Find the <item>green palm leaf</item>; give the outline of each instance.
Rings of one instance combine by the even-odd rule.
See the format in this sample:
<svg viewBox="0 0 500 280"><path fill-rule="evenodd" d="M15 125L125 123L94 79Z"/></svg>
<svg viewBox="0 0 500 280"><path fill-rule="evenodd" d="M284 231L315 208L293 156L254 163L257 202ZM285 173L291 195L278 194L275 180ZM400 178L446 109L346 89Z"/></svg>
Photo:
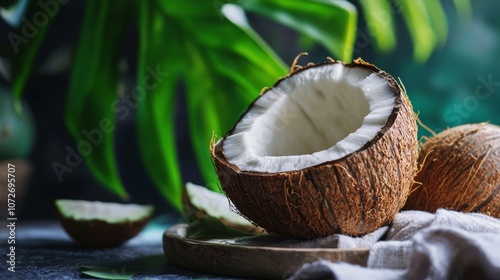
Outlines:
<svg viewBox="0 0 500 280"><path fill-rule="evenodd" d="M181 69L183 52L179 47L179 40L177 30L172 22L168 21L154 1L140 1L140 8L139 27L140 33L139 60L137 74L140 89L144 91L145 97L138 102L137 127L139 146L143 162L149 174L160 192L168 202L178 210L182 210L181 190L182 184L176 150L175 135L174 136L175 126L174 112L175 90ZM164 37L168 36L168 48L164 48ZM151 71L160 72L152 76Z"/></svg>
<svg viewBox="0 0 500 280"><path fill-rule="evenodd" d="M114 133L115 107L117 99L117 89L120 76L118 69L118 63L123 45L124 31L122 27L127 21L127 4L121 1L86 1L85 17L76 54L76 58L71 77L66 110L66 123L75 140L80 153L97 180L114 193L123 198L128 196L119 178L114 149Z"/></svg>
<svg viewBox="0 0 500 280"><path fill-rule="evenodd" d="M342 60L347 61L351 60L355 40L357 17L357 12L355 6L346 1L310 0L242 0L235 2L248 11L271 18L275 21L294 29L299 32L307 34L307 36L322 44L326 49L337 56Z"/></svg>
<svg viewBox="0 0 500 280"><path fill-rule="evenodd" d="M284 65L271 50L260 39L244 21L234 22L221 21L215 16L209 21L205 18L201 26L192 20L184 23L186 37L184 42L187 53L187 59L185 71L185 80L187 91L188 112L191 137L196 156L207 186L214 190L218 190L218 181L211 161L209 145L213 134L221 136L227 132L250 102L257 97L263 87L272 85L277 78L286 75L286 69ZM232 12L243 12L240 10L233 10Z"/></svg>
<svg viewBox="0 0 500 280"><path fill-rule="evenodd" d="M435 34L432 27L430 17L427 11L424 1L420 0L398 0L401 4L403 16L410 32L413 41L414 47L413 55L416 60L422 62L427 60L436 46L438 39Z"/></svg>
<svg viewBox="0 0 500 280"><path fill-rule="evenodd" d="M385 52L393 50L396 45L396 38L394 28L393 11L389 0L359 0L363 8L363 12L366 19L367 25L373 37L377 47L380 51Z"/></svg>
<svg viewBox="0 0 500 280"><path fill-rule="evenodd" d="M19 99L24 91L24 87L27 81L38 50L52 21L53 17L47 17L47 23L38 27L31 24L34 28L30 28L30 37L32 32L34 37L27 38L25 33L22 27L15 32L10 32L7 37L15 54L12 60L12 90L15 97ZM35 1L30 1L25 15L25 19L32 19L35 13L39 11L39 4ZM28 31L28 27L23 27L27 29Z"/></svg>

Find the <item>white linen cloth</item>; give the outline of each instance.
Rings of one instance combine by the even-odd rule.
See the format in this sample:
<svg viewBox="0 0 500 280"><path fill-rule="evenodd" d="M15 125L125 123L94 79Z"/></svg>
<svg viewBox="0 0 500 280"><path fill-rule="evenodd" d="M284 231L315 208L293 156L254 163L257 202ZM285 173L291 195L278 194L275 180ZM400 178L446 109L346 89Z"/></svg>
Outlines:
<svg viewBox="0 0 500 280"><path fill-rule="evenodd" d="M463 213L441 209L434 214L420 211L405 211L398 214L390 227L385 227L362 237L356 238L339 235L335 235L315 240L303 242L304 247L332 247L327 244L334 245L339 248L371 247L367 268L343 263L333 263L321 260L305 265L292 276L290 280L314 279L323 280L332 279L343 280L354 279L386 280L397 279L430 279L434 280L447 279L490 279L500 280L500 220L485 215L472 213ZM303 247L297 244L292 247Z"/></svg>

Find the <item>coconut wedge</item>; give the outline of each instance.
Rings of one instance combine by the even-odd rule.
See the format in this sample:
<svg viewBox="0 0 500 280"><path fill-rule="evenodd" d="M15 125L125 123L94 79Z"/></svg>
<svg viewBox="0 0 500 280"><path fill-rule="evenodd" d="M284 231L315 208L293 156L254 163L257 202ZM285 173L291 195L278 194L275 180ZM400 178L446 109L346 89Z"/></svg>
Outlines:
<svg viewBox="0 0 500 280"><path fill-rule="evenodd" d="M192 222L201 219L206 216L209 216L217 219L226 226L245 232L262 233L262 229L257 227L243 217L232 210L233 206L227 197L222 194L212 191L204 187L188 182L185 186L185 192L184 205L185 213L189 221Z"/></svg>
<svg viewBox="0 0 500 280"><path fill-rule="evenodd" d="M153 214L154 210L154 206L146 205L109 203L94 201L60 199L55 201L55 203L58 215L63 226L66 231L72 238L83 246L96 248L117 246L125 242L138 234L147 223Z"/></svg>
<svg viewBox="0 0 500 280"><path fill-rule="evenodd" d="M208 215L233 225L253 227L253 225L243 217L232 211L230 203L224 195L211 191L204 187L189 182L185 184L188 201L197 212L200 211Z"/></svg>
<svg viewBox="0 0 500 280"><path fill-rule="evenodd" d="M347 64L331 60L320 64L301 67L276 83L273 87L266 90L254 101L230 131L216 143L211 151L222 188L240 213L269 232L296 238L314 238L339 233L357 236L371 232L389 223L405 203L416 171L418 151L416 117L406 94L391 75L360 59Z"/></svg>

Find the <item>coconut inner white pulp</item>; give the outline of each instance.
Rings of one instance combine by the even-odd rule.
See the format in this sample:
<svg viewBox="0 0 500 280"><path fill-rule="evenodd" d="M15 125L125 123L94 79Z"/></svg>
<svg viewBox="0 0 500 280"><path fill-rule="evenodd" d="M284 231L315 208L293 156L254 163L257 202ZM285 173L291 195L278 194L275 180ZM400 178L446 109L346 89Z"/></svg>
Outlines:
<svg viewBox="0 0 500 280"><path fill-rule="evenodd" d="M279 172L298 170L343 157L358 150L374 137L385 124L395 105L395 96L385 79L365 69L348 67L341 64L328 64L305 70L285 79L258 99L236 126L232 134L225 140L223 148L228 161L244 171Z"/></svg>
<svg viewBox="0 0 500 280"><path fill-rule="evenodd" d="M104 203L97 201L68 200L64 199L58 199L56 203L59 209L65 217L77 220L102 220L111 223L115 223L137 221L148 217L154 210L152 206L132 204Z"/></svg>

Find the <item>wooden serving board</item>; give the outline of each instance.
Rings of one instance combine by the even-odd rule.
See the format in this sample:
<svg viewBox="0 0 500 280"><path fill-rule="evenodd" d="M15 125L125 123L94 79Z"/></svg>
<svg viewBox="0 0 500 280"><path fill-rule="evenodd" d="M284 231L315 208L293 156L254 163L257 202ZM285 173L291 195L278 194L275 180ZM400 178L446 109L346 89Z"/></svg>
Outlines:
<svg viewBox="0 0 500 280"><path fill-rule="evenodd" d="M292 248L257 246L248 246L237 244L228 239L222 239L203 241L185 238L187 229L187 224L179 224L168 229L163 236L163 248L169 262L174 265L182 268L198 272L230 276L251 278L284 279L290 276L304 264L321 259L337 262L344 262L366 266L370 248L342 249L320 248Z"/></svg>

